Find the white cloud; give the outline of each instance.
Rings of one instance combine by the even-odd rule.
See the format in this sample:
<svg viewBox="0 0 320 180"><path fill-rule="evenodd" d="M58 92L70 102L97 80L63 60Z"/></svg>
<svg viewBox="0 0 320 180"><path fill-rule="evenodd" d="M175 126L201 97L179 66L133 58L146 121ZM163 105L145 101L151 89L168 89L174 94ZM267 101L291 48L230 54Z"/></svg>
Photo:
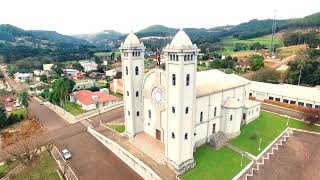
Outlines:
<svg viewBox="0 0 320 180"><path fill-rule="evenodd" d="M0 5L0 24L11 24L26 29L31 29L54 30L66 34L92 33L106 29L114 29L123 32L137 31L150 25L159 24L177 28L184 27L210 27L229 24L237 24L255 18L259 19L272 18L274 9L277 9L277 18L282 19L296 17L302 17L319 11L320 4L320 0L271 0L267 1L263 0L199 0L195 1L183 0L88 0L30 0L26 1L18 0L1 0Z"/></svg>

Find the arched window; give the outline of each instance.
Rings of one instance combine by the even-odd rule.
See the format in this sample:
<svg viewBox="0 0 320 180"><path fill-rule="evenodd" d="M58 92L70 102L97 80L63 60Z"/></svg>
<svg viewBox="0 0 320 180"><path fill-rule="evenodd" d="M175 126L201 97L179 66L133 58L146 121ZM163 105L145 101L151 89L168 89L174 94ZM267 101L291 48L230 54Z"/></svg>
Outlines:
<svg viewBox="0 0 320 180"><path fill-rule="evenodd" d="M185 112L185 114L188 114L189 109L187 108L189 107L186 107Z"/></svg>
<svg viewBox="0 0 320 180"><path fill-rule="evenodd" d="M172 131L172 135L171 133L173 139L175 139L175 135Z"/></svg>
<svg viewBox="0 0 320 180"><path fill-rule="evenodd" d="M190 58L190 55L188 55L187 59L189 62Z"/></svg>
<svg viewBox="0 0 320 180"><path fill-rule="evenodd" d="M140 115L139 111L137 111L136 114L138 117Z"/></svg>
<svg viewBox="0 0 320 180"><path fill-rule="evenodd" d="M175 107L172 107L172 113L175 113Z"/></svg>
<svg viewBox="0 0 320 180"><path fill-rule="evenodd" d="M170 54L170 60L174 60L172 58L172 54Z"/></svg>
<svg viewBox="0 0 320 180"><path fill-rule="evenodd" d="M151 110L148 110L148 117L151 118Z"/></svg>
<svg viewBox="0 0 320 180"><path fill-rule="evenodd" d="M203 112L201 112L200 115L200 122L204 121L203 120Z"/></svg>
<svg viewBox="0 0 320 180"><path fill-rule="evenodd" d="M191 75L187 74L186 79L186 86L189 86L190 82L190 76Z"/></svg>
<svg viewBox="0 0 320 180"><path fill-rule="evenodd" d="M129 96L129 91L127 91L127 96Z"/></svg>
<svg viewBox="0 0 320 180"><path fill-rule="evenodd" d="M180 56L176 55L176 61L179 61L179 57Z"/></svg>
<svg viewBox="0 0 320 180"><path fill-rule="evenodd" d="M136 92L136 97L140 96L139 95L139 92L137 90Z"/></svg>
<svg viewBox="0 0 320 180"><path fill-rule="evenodd" d="M126 75L128 75L128 67L126 65Z"/></svg>
<svg viewBox="0 0 320 180"><path fill-rule="evenodd" d="M188 139L188 133L185 133L185 137L183 138Z"/></svg>
<svg viewBox="0 0 320 180"><path fill-rule="evenodd" d="M175 87L176 83L176 75L174 74L172 74L172 85L174 85Z"/></svg>
<svg viewBox="0 0 320 180"><path fill-rule="evenodd" d="M190 59L192 62L193 58L193 55L191 55Z"/></svg>
<svg viewBox="0 0 320 180"><path fill-rule="evenodd" d="M232 117L233 118L231 114L230 116L230 121L232 121Z"/></svg>
<svg viewBox="0 0 320 180"><path fill-rule="evenodd" d="M184 55L184 61L188 60L187 59L187 55Z"/></svg>
<svg viewBox="0 0 320 180"><path fill-rule="evenodd" d="M215 106L214 111L214 117L216 117L217 106L216 108Z"/></svg>
<svg viewBox="0 0 320 180"><path fill-rule="evenodd" d="M139 69L137 65L135 68L135 75L139 75Z"/></svg>
<svg viewBox="0 0 320 180"><path fill-rule="evenodd" d="M173 58L173 60L174 62L176 58L175 57L177 56L173 55L172 54Z"/></svg>
<svg viewBox="0 0 320 180"><path fill-rule="evenodd" d="M128 111L128 115L130 115L130 111Z"/></svg>

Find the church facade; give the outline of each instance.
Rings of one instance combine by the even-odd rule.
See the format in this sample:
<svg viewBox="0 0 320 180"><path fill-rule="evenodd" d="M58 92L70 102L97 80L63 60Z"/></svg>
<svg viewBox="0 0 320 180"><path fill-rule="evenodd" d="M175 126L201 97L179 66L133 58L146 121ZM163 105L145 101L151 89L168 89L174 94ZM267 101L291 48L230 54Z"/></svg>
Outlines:
<svg viewBox="0 0 320 180"><path fill-rule="evenodd" d="M142 132L146 133L160 142L164 144L167 164L178 172L184 172L195 165L193 157L194 150L199 146L208 142L211 135L219 132L223 132L230 138L234 137L240 134L240 126L245 123L249 123L258 117L260 113L260 103L249 100L250 81L233 74L226 74L217 70L213 70L197 72L197 60L200 50L190 39L184 31L180 30L175 36L170 44L163 49L166 67L165 70L159 68L155 68L145 74L144 67L144 55L145 47L133 33L129 34L125 41L120 46L122 60L125 134L132 138Z"/></svg>

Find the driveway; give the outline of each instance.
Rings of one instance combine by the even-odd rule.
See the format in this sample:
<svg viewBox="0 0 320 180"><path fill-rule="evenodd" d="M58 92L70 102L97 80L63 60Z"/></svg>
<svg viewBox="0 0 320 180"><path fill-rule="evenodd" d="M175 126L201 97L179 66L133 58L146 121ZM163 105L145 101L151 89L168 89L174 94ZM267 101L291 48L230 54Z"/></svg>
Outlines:
<svg viewBox="0 0 320 180"><path fill-rule="evenodd" d="M302 113L295 110L293 110L285 108L279 106L269 105L271 104L262 103L261 105L261 109L264 110L265 110L273 112L280 114L287 115L291 117L299 119L303 119L303 115Z"/></svg>

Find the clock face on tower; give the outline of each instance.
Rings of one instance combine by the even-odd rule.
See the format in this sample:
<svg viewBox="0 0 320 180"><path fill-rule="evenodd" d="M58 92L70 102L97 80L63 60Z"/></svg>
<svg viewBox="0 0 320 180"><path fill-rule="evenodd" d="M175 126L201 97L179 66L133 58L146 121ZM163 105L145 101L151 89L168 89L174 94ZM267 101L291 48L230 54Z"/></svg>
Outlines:
<svg viewBox="0 0 320 180"><path fill-rule="evenodd" d="M152 100L155 105L160 108L164 108L165 106L165 93L163 89L159 87L154 87L152 90L151 94Z"/></svg>

